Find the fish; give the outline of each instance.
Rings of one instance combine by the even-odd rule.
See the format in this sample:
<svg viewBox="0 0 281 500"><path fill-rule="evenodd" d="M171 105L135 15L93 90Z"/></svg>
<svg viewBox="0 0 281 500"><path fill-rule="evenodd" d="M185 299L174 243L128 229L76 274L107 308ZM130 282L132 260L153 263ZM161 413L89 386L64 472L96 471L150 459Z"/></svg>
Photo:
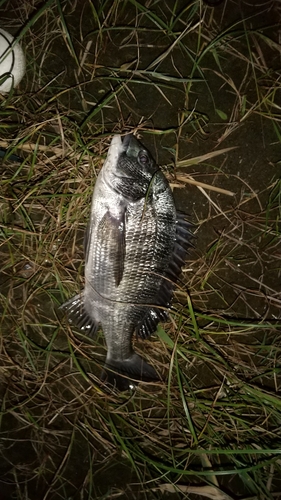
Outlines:
<svg viewBox="0 0 281 500"><path fill-rule="evenodd" d="M159 381L159 375L153 366L146 361L133 350L132 339L134 335L142 339L147 339L154 333L159 322L167 320L175 287L186 259L193 235L192 226L184 214L176 211L173 195L167 179L155 162L151 154L133 134L122 135L116 134L112 139L106 159L97 177L94 189L89 220L84 242L85 262L85 285L83 291L66 302L61 307L68 316L68 320L86 334L94 336L101 325L107 346L107 353L101 380L119 391L124 391L135 386L139 381L150 382Z"/></svg>

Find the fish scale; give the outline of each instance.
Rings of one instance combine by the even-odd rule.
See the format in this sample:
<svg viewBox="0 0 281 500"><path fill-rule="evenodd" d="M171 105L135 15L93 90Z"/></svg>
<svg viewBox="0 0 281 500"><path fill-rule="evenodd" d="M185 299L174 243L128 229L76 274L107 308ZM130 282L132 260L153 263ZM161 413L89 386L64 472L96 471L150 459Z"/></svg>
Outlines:
<svg viewBox="0 0 281 500"><path fill-rule="evenodd" d="M142 297L154 296L154 290L158 288L155 278L152 274L153 270L153 265L156 269L157 259L157 243L154 236L157 230L155 220L151 217L150 210L141 218L142 237L140 240L138 228L140 225L140 220L135 222L132 226L132 236L130 233L130 227L128 231L128 255L132 256L131 260L126 261L126 265L124 275L124 279L118 292L121 298L123 295L128 300L136 300L141 301ZM137 212L141 213L141 209Z"/></svg>
<svg viewBox="0 0 281 500"><path fill-rule="evenodd" d="M107 383L121 390L127 390L134 381L157 381L159 377L155 369L133 351L132 340L134 333L145 340L156 330L158 322L166 319L171 303L174 290L191 243L191 227L182 214L176 212L172 193L165 177L156 164L150 154L133 135L126 135L122 141L121 136L115 135L112 140L106 160L98 176L93 194L91 212L85 242L85 285L84 290L61 306L67 313L70 321L86 333L94 335L98 328L102 328L107 346L107 355L101 379Z"/></svg>

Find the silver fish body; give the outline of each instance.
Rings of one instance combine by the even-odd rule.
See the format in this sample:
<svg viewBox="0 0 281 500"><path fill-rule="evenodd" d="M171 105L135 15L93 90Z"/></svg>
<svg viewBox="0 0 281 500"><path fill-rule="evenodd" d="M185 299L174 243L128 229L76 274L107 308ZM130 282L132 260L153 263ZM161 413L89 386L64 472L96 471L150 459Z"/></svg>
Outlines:
<svg viewBox="0 0 281 500"><path fill-rule="evenodd" d="M171 303L174 286L183 265L191 238L190 225L185 218L176 212L173 196L167 180L155 163L150 154L133 135L126 135L122 142L121 136L115 135L112 140L106 160L98 176L93 194L91 211L85 243L85 287L83 293L75 297L62 306L68 313L71 320L84 331L93 334L101 324L107 346L107 355L102 378L121 390L126 390L130 385L130 379L151 381L158 379L155 369L133 351L132 338L134 333L143 338L147 338L156 328L159 321L166 319L167 309Z"/></svg>

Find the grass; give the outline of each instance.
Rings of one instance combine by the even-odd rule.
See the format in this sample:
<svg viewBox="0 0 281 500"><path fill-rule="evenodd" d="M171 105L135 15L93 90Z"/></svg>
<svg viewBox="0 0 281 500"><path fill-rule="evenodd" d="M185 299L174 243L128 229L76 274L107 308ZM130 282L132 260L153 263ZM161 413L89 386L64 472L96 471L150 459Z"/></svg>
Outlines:
<svg viewBox="0 0 281 500"><path fill-rule="evenodd" d="M269 1L254 11L245 3L235 10L230 0L214 11L199 2L166 2L106 1L70 4L59 1L17 3L1 0L0 5L2 26L20 39L27 56L27 74L17 90L0 98L0 147L8 150L1 164L0 204L1 302L0 373L1 408L0 417L1 447L0 485L3 499L85 499L124 498L149 499L168 498L254 499L263 500L280 498L280 279L280 70L277 31L280 6ZM178 204L196 224L196 241L177 291L169 323L160 326L150 342L135 341L135 346L158 370L164 379L160 384L141 384L135 392L122 394L106 393L98 378L106 351L101 333L93 340L70 328L59 313L58 306L83 287L83 235L87 223L94 184L113 133L136 130L162 166L173 187ZM7 160L13 153L23 158L20 164Z"/></svg>

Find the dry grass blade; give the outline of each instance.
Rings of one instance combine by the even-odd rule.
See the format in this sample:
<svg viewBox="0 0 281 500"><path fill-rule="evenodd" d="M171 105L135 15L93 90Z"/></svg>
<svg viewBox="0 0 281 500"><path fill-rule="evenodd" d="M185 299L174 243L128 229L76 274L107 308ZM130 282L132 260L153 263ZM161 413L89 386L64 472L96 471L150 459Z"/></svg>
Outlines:
<svg viewBox="0 0 281 500"><path fill-rule="evenodd" d="M230 148L226 148L219 150L210 152L190 159L182 160L177 161L176 166L178 168L188 167L194 165L202 163L207 161L215 157L226 153L232 150L236 149L236 147L228 147Z"/></svg>
<svg viewBox="0 0 281 500"><path fill-rule="evenodd" d="M186 494L192 494L200 496L214 500L233 500L233 497L230 496L213 486L188 486L177 484L178 485L168 484L162 484L159 488L160 491L164 493L166 492L173 493L180 492Z"/></svg>
<svg viewBox="0 0 281 500"><path fill-rule="evenodd" d="M193 185L219 193L224 194L228 196L234 196L235 194L234 192L208 184L197 181L190 176L188 175L177 174L177 180L182 182L185 183ZM178 183L172 182L170 183L172 187L182 187L182 185Z"/></svg>

